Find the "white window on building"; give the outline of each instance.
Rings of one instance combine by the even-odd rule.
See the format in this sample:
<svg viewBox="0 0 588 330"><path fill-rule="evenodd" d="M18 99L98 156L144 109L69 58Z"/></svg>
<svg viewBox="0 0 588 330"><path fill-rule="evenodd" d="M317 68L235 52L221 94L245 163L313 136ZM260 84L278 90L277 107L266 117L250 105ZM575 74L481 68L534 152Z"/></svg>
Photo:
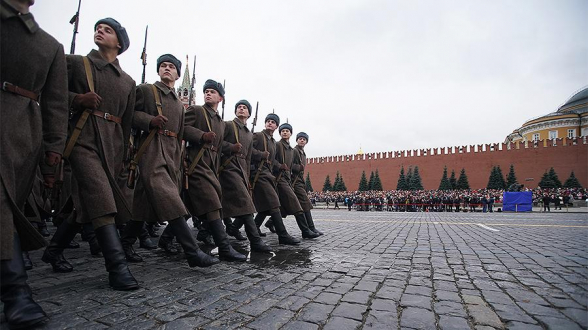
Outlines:
<svg viewBox="0 0 588 330"><path fill-rule="evenodd" d="M539 133L535 133L534 135L533 133L533 141L539 141L540 137L540 134Z"/></svg>
<svg viewBox="0 0 588 330"><path fill-rule="evenodd" d="M570 138L575 138L576 136L576 130L574 129L568 129L567 132L567 137Z"/></svg>
<svg viewBox="0 0 588 330"><path fill-rule="evenodd" d="M557 139L558 137L558 132L556 131L549 131L549 139L554 140L552 139Z"/></svg>

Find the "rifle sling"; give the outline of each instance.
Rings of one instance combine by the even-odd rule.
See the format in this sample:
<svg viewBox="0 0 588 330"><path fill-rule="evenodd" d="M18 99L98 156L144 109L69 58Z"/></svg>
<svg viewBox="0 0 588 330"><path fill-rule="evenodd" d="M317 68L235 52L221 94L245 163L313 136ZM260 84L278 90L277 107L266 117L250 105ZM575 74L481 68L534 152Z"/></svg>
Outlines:
<svg viewBox="0 0 588 330"><path fill-rule="evenodd" d="M71 136L67 142L62 158L67 159L70 155L80 135L82 130L86 123L89 116L93 111L89 109L85 109L76 123L73 131ZM93 76L89 60L86 56L82 57L85 70L87 83L89 88L91 92L95 92L94 85Z"/></svg>
<svg viewBox="0 0 588 330"><path fill-rule="evenodd" d="M188 170L187 174L190 175L192 174L196 166L202 157L206 149L210 147L206 144L201 147L196 157L192 162ZM206 120L207 125L210 132L212 132L212 131L210 123L206 109L202 107L203 114Z"/></svg>
<svg viewBox="0 0 588 330"><path fill-rule="evenodd" d="M149 145L159 130L158 128L152 128L149 133L149 134L143 143L142 143L133 160L131 163L131 169L134 170L133 166L136 166ZM162 115L162 106L160 94L157 90L156 85L151 85L155 100L156 107L159 115Z"/></svg>
<svg viewBox="0 0 588 330"><path fill-rule="evenodd" d="M252 184L251 185L251 190L253 190L259 178L261 171L261 167L263 166L264 160L261 160L259 164L259 166L257 170ZM262 138L263 136L264 151L267 151L267 143L265 133L261 132Z"/></svg>

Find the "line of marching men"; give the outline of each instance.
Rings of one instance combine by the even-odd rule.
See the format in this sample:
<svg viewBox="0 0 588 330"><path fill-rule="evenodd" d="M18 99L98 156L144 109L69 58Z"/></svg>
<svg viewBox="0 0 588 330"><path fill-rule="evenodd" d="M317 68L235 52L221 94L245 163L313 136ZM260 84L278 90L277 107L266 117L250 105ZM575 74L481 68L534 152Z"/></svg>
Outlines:
<svg viewBox="0 0 588 330"><path fill-rule="evenodd" d="M273 113L266 116L263 131L252 133L246 125L252 111L250 102L241 99L235 106L235 119L223 122L217 110L225 95L223 85L208 79L203 86L204 105L184 108L173 88L180 76L181 62L171 54L161 55L157 61L158 83L137 85L120 67L117 57L129 47L129 39L124 27L112 18L100 19L95 25L94 41L97 47L86 56L64 55L63 46L40 28L29 11L30 0L1 0L1 82L1 211L1 296L7 323L13 328L33 326L48 319L43 310L32 298L23 261L23 252L48 245L27 217L25 206L36 204L30 198L37 172L62 212L70 216L62 220L43 254L42 260L51 264L55 272L69 272L74 269L62 253L81 229L93 244L93 253L102 253L111 287L116 290L132 290L140 287L126 263L143 261L132 247L138 237L144 237L145 223L168 222L157 245L174 253L174 239L179 243L190 267L207 267L223 261L246 261L246 256L231 248L227 233L239 237L239 228L244 227L252 251L264 253L272 250L263 240L260 227L268 216L266 226L277 233L279 244L297 245L301 241L291 236L284 225L283 216L293 214L304 238L315 238L322 234L315 228L310 211L311 205L305 191L304 168L306 161L304 149L309 137L303 132L296 134L296 145L293 149L289 143L293 130L289 123L280 125L280 118ZM186 220L191 216L203 233L208 233L218 248L218 257L202 252ZM132 127L142 134L135 136L136 153L129 153ZM273 136L277 129L281 138L277 143ZM62 183L59 172L67 173ZM117 224L126 223L120 233ZM155 247L147 240L141 240L150 247Z"/></svg>

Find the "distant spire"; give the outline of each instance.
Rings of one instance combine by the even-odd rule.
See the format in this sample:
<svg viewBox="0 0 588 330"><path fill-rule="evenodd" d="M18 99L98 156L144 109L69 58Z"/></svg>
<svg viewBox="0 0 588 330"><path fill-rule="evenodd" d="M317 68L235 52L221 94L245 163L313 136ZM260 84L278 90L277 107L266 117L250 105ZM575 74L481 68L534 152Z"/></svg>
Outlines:
<svg viewBox="0 0 588 330"><path fill-rule="evenodd" d="M363 155L364 153L361 147L361 144L359 150L357 153L357 155Z"/></svg>
<svg viewBox="0 0 588 330"><path fill-rule="evenodd" d="M185 89L190 90L191 84L189 66L188 55L186 55L186 62L185 71L181 87L182 91L185 87Z"/></svg>

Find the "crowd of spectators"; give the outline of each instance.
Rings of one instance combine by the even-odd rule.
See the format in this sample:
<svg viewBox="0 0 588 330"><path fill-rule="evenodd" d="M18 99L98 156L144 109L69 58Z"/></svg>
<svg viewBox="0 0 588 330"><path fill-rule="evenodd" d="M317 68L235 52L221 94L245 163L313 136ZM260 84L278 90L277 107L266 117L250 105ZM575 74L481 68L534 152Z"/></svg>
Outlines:
<svg viewBox="0 0 588 330"><path fill-rule="evenodd" d="M432 212L474 212L479 211L486 212L501 211L494 204L501 204L504 190L484 189L476 190L425 190L411 191L399 190L377 191L343 191L309 192L309 197L314 205L318 202L326 204L327 208L332 207L336 209L342 206L349 210L353 209L361 211ZM551 203L557 208L572 204L574 200L585 200L588 196L588 190L580 188L545 189L537 188L532 190L525 189L533 192L533 206L544 206L544 211L549 211Z"/></svg>

